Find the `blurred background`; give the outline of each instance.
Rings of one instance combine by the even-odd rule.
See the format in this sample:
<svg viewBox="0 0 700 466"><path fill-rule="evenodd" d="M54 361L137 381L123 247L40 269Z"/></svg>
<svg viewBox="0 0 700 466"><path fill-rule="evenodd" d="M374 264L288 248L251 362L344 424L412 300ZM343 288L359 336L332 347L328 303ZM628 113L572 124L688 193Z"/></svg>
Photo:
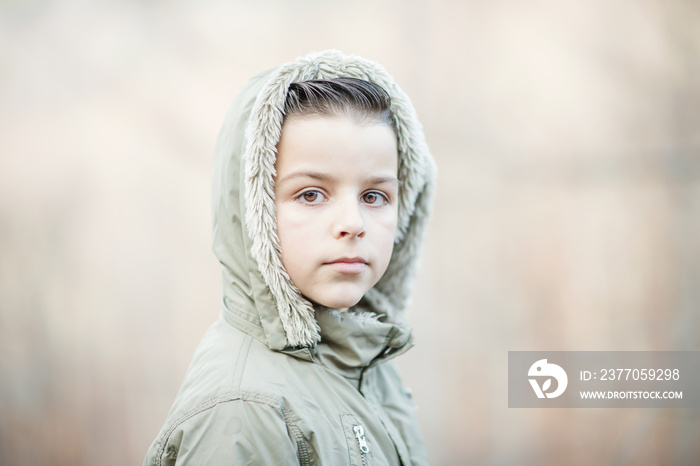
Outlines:
<svg viewBox="0 0 700 466"><path fill-rule="evenodd" d="M227 109L238 90L253 74L318 49L335 48L381 62L414 101L439 169L438 191L409 315L419 344L399 360L407 386L412 386L430 458L435 465L688 465L700 463L700 409L508 409L507 404L507 351L512 350L700 350L700 3L694 0L482 1L478 0L116 1L3 0L0 4L0 465L138 465L163 423L200 336L219 314L219 266L210 249L210 179L215 140Z"/></svg>

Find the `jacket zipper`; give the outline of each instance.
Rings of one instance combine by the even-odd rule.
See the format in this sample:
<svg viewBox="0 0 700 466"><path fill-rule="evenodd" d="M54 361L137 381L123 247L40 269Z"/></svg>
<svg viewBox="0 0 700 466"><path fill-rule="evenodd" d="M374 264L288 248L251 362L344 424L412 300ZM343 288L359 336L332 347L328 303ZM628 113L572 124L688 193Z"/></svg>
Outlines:
<svg viewBox="0 0 700 466"><path fill-rule="evenodd" d="M359 425L354 425L353 430L359 446L363 465L367 464L366 463L366 454L370 451L366 440L363 426Z"/></svg>

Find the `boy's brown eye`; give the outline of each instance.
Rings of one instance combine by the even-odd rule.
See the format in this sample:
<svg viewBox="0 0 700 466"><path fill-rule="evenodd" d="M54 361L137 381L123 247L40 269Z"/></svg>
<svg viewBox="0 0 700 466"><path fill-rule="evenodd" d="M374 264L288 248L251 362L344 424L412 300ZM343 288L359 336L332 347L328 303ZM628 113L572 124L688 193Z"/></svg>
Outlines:
<svg viewBox="0 0 700 466"><path fill-rule="evenodd" d="M325 198L321 192L314 190L310 190L302 193L295 197L297 200L306 204L314 205L323 202Z"/></svg>
<svg viewBox="0 0 700 466"><path fill-rule="evenodd" d="M370 192L363 195L363 200L368 204L375 206L382 205L388 202L385 196L379 193L375 192Z"/></svg>
<svg viewBox="0 0 700 466"><path fill-rule="evenodd" d="M306 191L303 195L304 200L308 201L309 202L313 202L318 196L319 195L315 192L311 191L307 192Z"/></svg>

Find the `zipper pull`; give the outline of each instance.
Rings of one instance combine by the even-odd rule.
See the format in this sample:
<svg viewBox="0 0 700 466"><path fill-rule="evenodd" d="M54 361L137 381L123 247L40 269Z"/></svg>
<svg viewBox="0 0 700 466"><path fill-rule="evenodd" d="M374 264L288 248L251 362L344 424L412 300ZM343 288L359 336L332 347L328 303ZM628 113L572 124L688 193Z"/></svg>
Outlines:
<svg viewBox="0 0 700 466"><path fill-rule="evenodd" d="M360 450L365 454L369 452L369 448L365 437L364 428L360 425L354 425L353 430L357 439Z"/></svg>

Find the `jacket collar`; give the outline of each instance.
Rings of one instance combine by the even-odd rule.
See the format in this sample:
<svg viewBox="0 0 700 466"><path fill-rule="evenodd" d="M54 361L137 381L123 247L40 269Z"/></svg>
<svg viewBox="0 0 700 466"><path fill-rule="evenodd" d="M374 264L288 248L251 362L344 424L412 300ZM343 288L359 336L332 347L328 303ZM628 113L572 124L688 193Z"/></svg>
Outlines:
<svg viewBox="0 0 700 466"><path fill-rule="evenodd" d="M318 363L346 378L357 387L363 370L379 363L393 358L407 351L414 346L412 331L408 325L384 322L371 313L349 311L343 312L321 308L316 311L316 319L320 328L321 341L316 345L309 347L288 347L280 350L288 355L304 360ZM241 330L264 343L266 339L265 331L256 315L247 313L230 300L225 299L223 304L222 319L231 325Z"/></svg>
<svg viewBox="0 0 700 466"><path fill-rule="evenodd" d="M315 359L321 364L345 377L358 386L359 380L364 369L399 355L411 348L414 344L411 329L407 326L384 322L367 313L360 314L351 311L341 312L326 310L318 310L315 315L321 330L321 340L316 349Z"/></svg>

